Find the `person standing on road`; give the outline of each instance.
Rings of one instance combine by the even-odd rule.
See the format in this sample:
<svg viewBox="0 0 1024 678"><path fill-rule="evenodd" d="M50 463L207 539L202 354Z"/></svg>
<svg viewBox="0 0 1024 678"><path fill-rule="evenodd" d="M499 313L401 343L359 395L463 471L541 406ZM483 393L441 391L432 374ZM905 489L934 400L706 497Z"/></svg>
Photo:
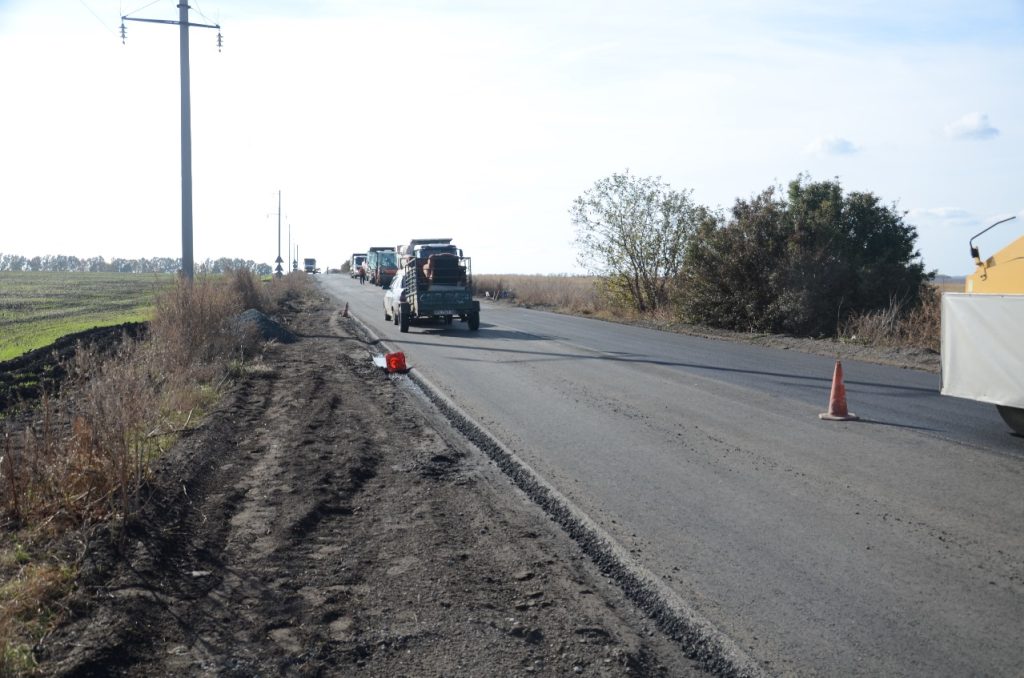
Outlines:
<svg viewBox="0 0 1024 678"><path fill-rule="evenodd" d="M359 280L361 285L365 284L366 276L366 272L364 268L360 268L359 271Z"/></svg>

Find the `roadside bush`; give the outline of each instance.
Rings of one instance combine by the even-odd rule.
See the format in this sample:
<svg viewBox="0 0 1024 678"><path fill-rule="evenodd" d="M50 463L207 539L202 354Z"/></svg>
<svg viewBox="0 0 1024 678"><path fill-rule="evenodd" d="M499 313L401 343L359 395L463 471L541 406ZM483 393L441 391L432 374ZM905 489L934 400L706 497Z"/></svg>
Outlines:
<svg viewBox="0 0 1024 678"><path fill-rule="evenodd" d="M247 269L236 269L228 272L229 284L231 291L238 299L243 310L255 309L267 314L271 309L270 295L265 286L253 272Z"/></svg>
<svg viewBox="0 0 1024 678"><path fill-rule="evenodd" d="M668 302L672 283L682 266L686 242L699 224L709 217L707 209L693 202L690 191L676 191L656 177L635 177L627 171L601 179L576 199L570 209L571 220L576 228L575 244L579 263L600 279L601 287L611 304L642 312L658 310Z"/></svg>
<svg viewBox="0 0 1024 678"><path fill-rule="evenodd" d="M155 315L150 324L150 337L172 372L186 367L209 363L219 356L229 355L234 349L235 342L230 320L243 310L243 302L230 283L224 285L224 279L202 276L190 282L180 277L174 285L157 298Z"/></svg>
<svg viewBox="0 0 1024 678"><path fill-rule="evenodd" d="M139 485L145 445L145 432L141 430L151 408L156 409L155 390L125 357L138 349L130 344L117 358L100 363L94 351L85 348L76 358L71 369L79 375L90 372L89 381L68 386L61 399L44 399L38 425L25 432L20 452L5 459L4 476L9 489L7 513L20 524L46 524L56 530L88 523L116 512L125 513L128 495Z"/></svg>
<svg viewBox="0 0 1024 678"><path fill-rule="evenodd" d="M748 201L737 200L728 219L721 217L701 224L696 234L688 240L683 269L679 275L676 302L683 320L740 331L780 332L806 336L835 336L846 319L887 308L891 299L899 299L910 308L916 307L922 283L929 279L914 247L917 237L914 227L905 223L894 206L884 206L872 193L844 193L837 181L811 182L802 176L790 183L784 199L773 186Z"/></svg>
<svg viewBox="0 0 1024 678"><path fill-rule="evenodd" d="M31 545L46 543L72 529L112 519L124 521L136 510L139 491L150 476L153 461L211 404L229 371L229 363L246 341L231 321L242 309L252 307L271 313L311 290L307 275L288 276L264 286L247 271L237 271L225 276L200 276L192 284L180 279L158 297L148 337L137 340L125 337L113 355L105 348L79 346L74 358L64 366L68 376L57 395L45 395L30 419L0 419L0 526L5 536L0 555L0 676L29 674L34 667L31 648L56 617L51 602L63 595L74 580L74 567L56 557L36 555Z"/></svg>

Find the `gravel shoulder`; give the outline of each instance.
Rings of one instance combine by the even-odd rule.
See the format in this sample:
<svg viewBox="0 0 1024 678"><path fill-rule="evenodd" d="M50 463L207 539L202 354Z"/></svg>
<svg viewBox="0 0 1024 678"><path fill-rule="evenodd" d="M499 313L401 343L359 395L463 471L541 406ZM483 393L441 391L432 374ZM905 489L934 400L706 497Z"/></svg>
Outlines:
<svg viewBox="0 0 1024 678"><path fill-rule="evenodd" d="M101 530L92 535L68 622L45 640L40 649L43 674L68 676L263 675L469 676L490 675L705 676L679 643L658 630L559 528L430 405L406 376L389 376L370 362L374 351L352 322L324 300L314 300L287 322L298 342L271 345L263 362L252 364L215 411L163 459L140 513L128 526L124 540Z"/></svg>

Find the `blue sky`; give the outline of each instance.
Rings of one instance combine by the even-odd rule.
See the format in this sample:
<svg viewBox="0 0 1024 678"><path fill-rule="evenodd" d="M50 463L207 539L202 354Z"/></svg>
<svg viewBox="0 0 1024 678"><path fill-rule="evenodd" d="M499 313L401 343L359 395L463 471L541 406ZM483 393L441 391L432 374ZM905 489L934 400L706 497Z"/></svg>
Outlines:
<svg viewBox="0 0 1024 678"><path fill-rule="evenodd" d="M847 191L866 190L908 212L926 266L954 276L972 270L966 241L992 221L1024 212L1020 162L1024 154L1021 75L1024 71L1024 4L1021 0L846 2L800 1L636 2L505 1L253 2L192 2L192 21L223 25L224 49L218 54L214 29L191 31L195 258L238 257L270 262L277 256L277 190L282 190L284 237L289 227L300 254L336 267L354 251L430 235L452 237L473 257L476 272L554 273L578 271L568 207L596 180L617 171L657 177L709 207L722 207L805 173L816 179L838 178ZM0 90L6 94L0 113L0 251L29 255L180 256L178 33L176 27L128 22L126 45L117 34L121 15L176 20L176 1L0 0ZM982 253L991 253L1024 231L1024 219L1001 226L981 240Z"/></svg>

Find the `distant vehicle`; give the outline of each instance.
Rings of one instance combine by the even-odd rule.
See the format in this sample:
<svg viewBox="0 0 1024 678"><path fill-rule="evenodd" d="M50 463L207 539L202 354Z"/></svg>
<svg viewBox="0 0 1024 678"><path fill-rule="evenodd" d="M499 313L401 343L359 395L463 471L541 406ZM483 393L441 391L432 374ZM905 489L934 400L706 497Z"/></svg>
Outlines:
<svg viewBox="0 0 1024 678"><path fill-rule="evenodd" d="M352 253L350 261L350 274L352 278L357 278L359 275L359 271L367 257L367 253Z"/></svg>
<svg viewBox="0 0 1024 678"><path fill-rule="evenodd" d="M367 254L367 258L364 262L363 266L366 271L366 279L372 284L385 287L390 284L398 269L397 254L394 247L370 247Z"/></svg>
<svg viewBox="0 0 1024 678"><path fill-rule="evenodd" d="M400 325L401 332L407 332L412 321L421 319L440 320L446 324L451 324L455 317L467 322L470 331L479 330L479 301L472 300L470 261L448 241L412 241L408 247L401 247L402 264L384 296L385 319Z"/></svg>
<svg viewBox="0 0 1024 678"><path fill-rule="evenodd" d="M316 258L304 258L303 262L304 264L304 271L307 273L317 273L320 271L316 266Z"/></svg>
<svg viewBox="0 0 1024 678"><path fill-rule="evenodd" d="M462 258L462 250L451 244L452 238L429 238L427 239L414 239L406 246L400 246L396 248L400 256L400 262L403 266L410 259L420 259L425 260L435 254L446 254Z"/></svg>

